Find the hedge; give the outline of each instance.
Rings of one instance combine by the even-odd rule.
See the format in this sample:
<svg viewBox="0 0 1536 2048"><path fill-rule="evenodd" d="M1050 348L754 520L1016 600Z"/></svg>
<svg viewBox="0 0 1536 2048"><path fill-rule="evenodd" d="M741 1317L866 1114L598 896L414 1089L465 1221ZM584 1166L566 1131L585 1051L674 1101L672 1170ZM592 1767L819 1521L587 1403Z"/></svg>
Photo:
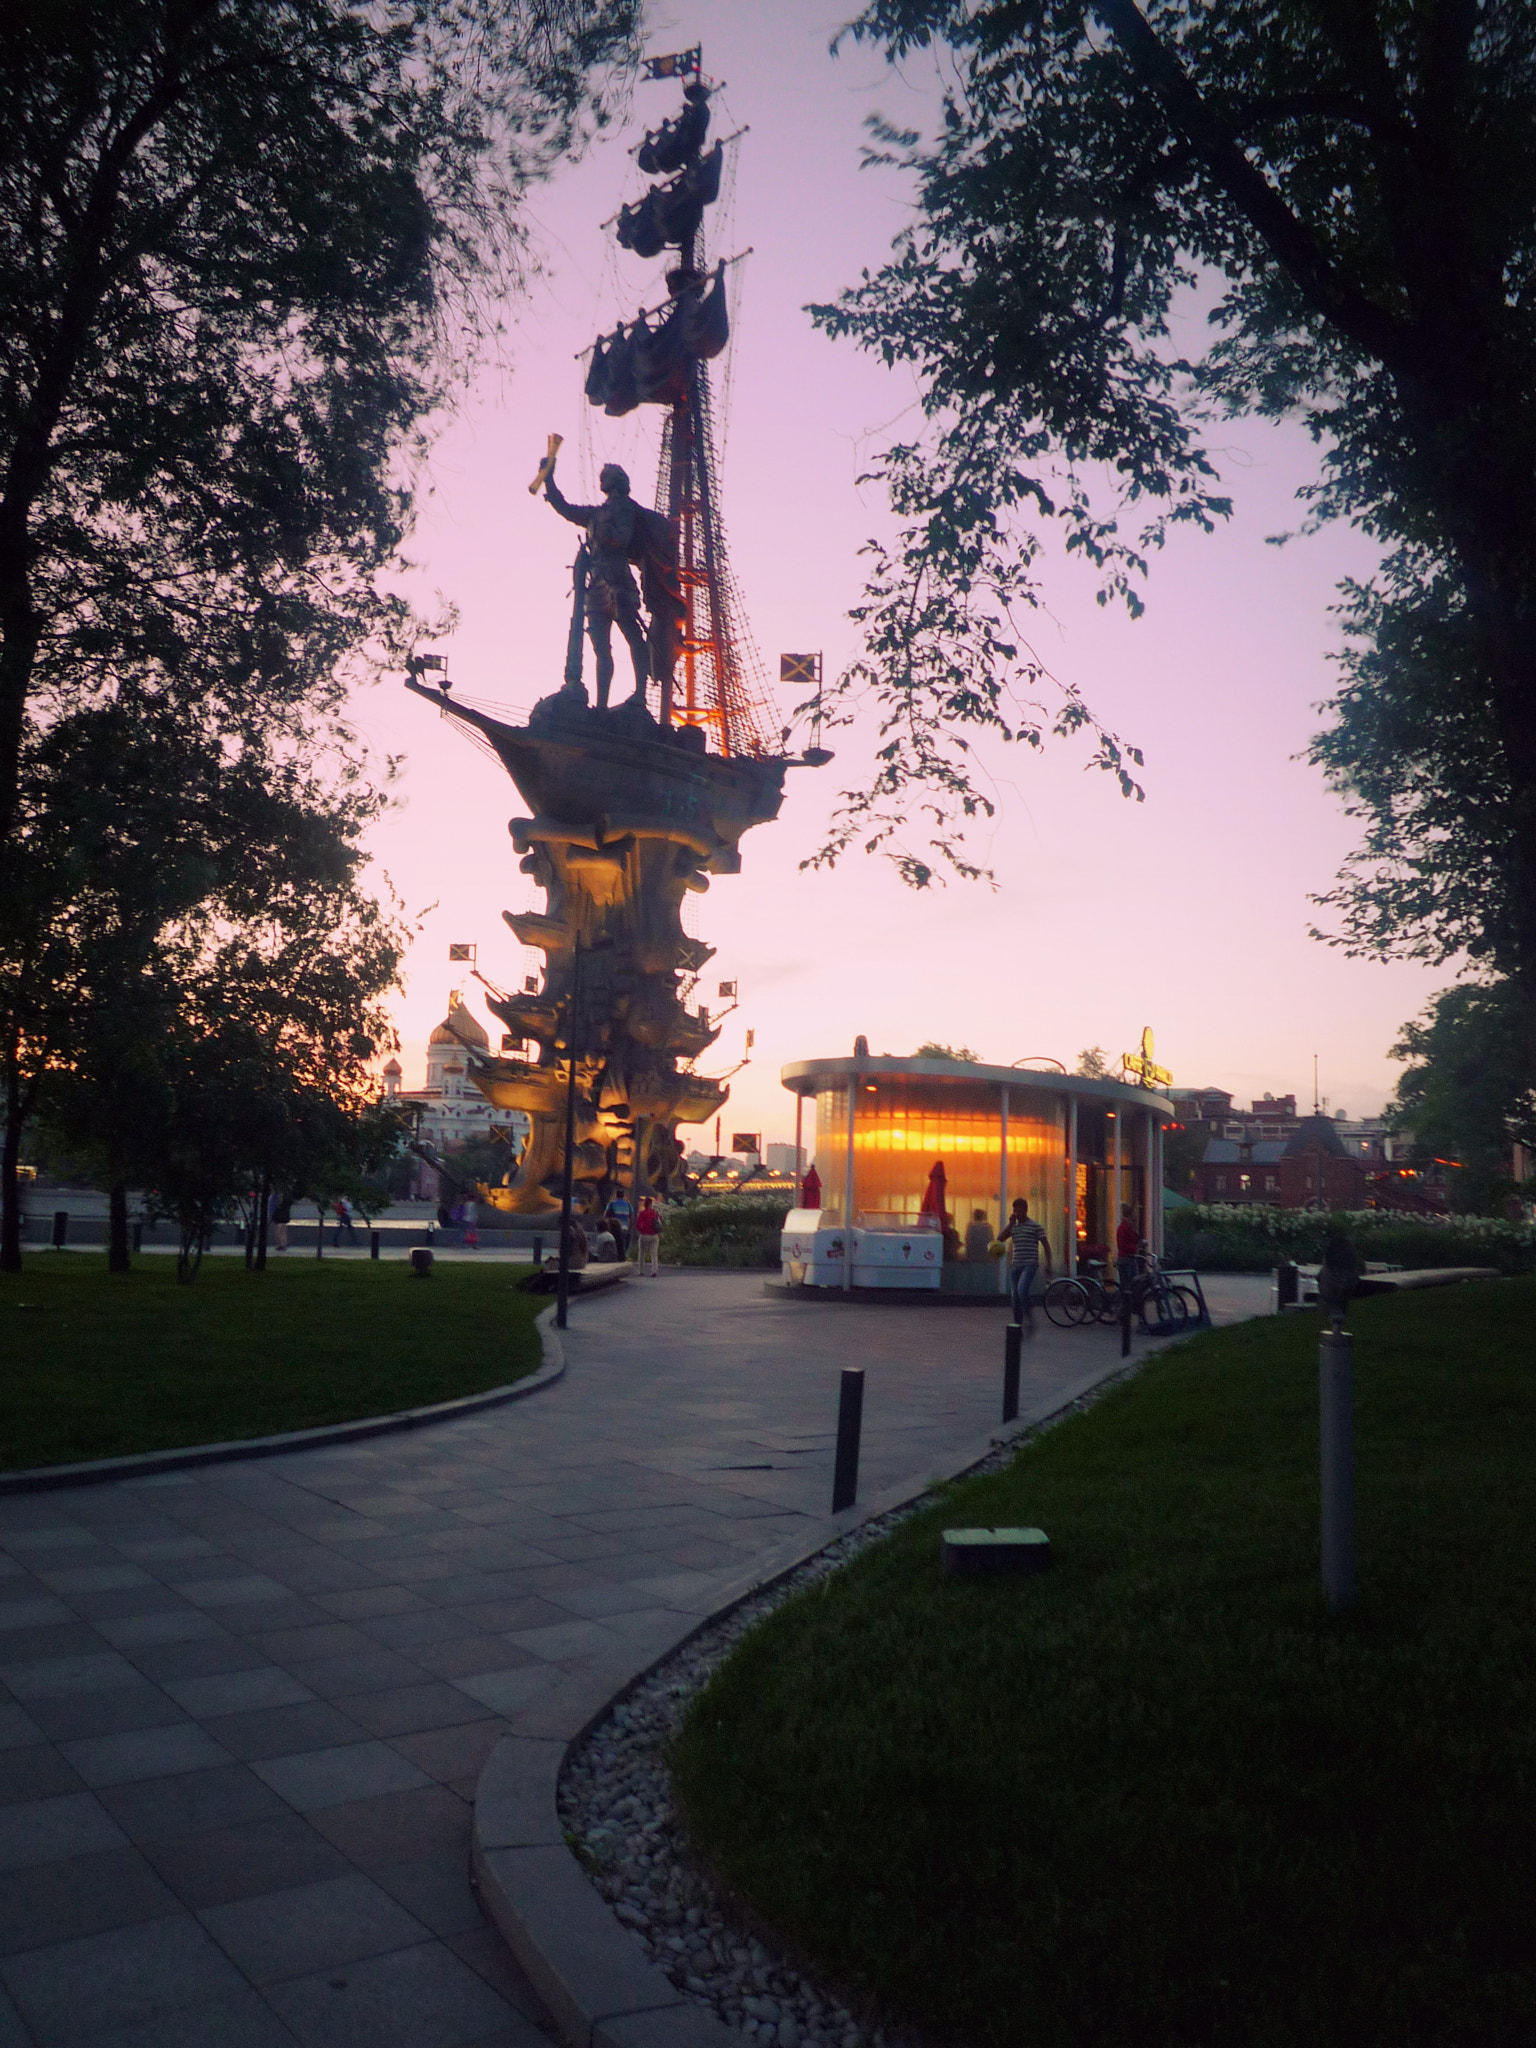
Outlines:
<svg viewBox="0 0 1536 2048"><path fill-rule="evenodd" d="M727 1196L693 1201L664 1211L661 1245L662 1256L670 1263L699 1266L717 1266L778 1269L780 1262L780 1239L785 1219L793 1205L788 1199L768 1199Z"/></svg>
<svg viewBox="0 0 1536 2048"><path fill-rule="evenodd" d="M1263 1206L1211 1204L1178 1211L1167 1216L1164 1257L1168 1266L1191 1265L1208 1272L1268 1271L1284 1259L1313 1264L1322 1258L1325 1235L1333 1219L1316 1211L1293 1211ZM1368 1210L1345 1213L1341 1222L1364 1259L1413 1268L1462 1265L1491 1266L1508 1275L1536 1270L1536 1227L1529 1223L1477 1217L1407 1218L1389 1211Z"/></svg>

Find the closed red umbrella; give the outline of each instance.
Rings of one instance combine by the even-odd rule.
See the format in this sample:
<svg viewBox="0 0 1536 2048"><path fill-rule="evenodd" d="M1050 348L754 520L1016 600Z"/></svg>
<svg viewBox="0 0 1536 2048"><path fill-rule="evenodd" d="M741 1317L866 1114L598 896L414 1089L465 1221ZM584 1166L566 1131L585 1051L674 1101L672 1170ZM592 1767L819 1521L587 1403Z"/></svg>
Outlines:
<svg viewBox="0 0 1536 2048"><path fill-rule="evenodd" d="M920 1223L926 1220L933 1227L942 1231L947 1227L948 1219L946 1200L946 1177L942 1160L935 1162L931 1170L919 1214Z"/></svg>

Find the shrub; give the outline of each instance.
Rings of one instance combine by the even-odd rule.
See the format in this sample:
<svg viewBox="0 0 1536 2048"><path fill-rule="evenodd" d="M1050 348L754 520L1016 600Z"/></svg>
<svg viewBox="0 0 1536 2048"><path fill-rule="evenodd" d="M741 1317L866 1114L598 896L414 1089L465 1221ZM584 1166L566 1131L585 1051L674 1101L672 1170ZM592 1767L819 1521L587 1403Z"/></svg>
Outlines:
<svg viewBox="0 0 1536 2048"><path fill-rule="evenodd" d="M1283 1210L1259 1205L1210 1204L1179 1211L1168 1218L1164 1261L1170 1266L1193 1265L1207 1272L1267 1271L1284 1259L1310 1264L1320 1261L1330 1218L1320 1212ZM1457 1265L1492 1266L1509 1275L1536 1270L1536 1230L1530 1223L1464 1216L1439 1219L1403 1216L1389 1211L1369 1210L1348 1213L1342 1221L1363 1259L1414 1268Z"/></svg>
<svg viewBox="0 0 1536 2048"><path fill-rule="evenodd" d="M756 1199L727 1196L694 1201L663 1212L662 1254L670 1262L679 1264L777 1269L780 1263L780 1236L792 1203L787 1199Z"/></svg>

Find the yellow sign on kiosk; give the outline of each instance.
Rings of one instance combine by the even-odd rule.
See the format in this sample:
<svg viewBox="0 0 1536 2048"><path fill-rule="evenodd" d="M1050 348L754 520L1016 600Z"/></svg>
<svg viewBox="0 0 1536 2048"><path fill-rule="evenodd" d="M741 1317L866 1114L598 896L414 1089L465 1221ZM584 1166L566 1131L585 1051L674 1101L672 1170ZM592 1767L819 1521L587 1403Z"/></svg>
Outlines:
<svg viewBox="0 0 1536 2048"><path fill-rule="evenodd" d="M1122 1071L1129 1078L1133 1077L1142 1087L1151 1090L1171 1084L1171 1073L1155 1064L1153 1057L1154 1046L1152 1028L1148 1026L1143 1029L1139 1054L1122 1055Z"/></svg>

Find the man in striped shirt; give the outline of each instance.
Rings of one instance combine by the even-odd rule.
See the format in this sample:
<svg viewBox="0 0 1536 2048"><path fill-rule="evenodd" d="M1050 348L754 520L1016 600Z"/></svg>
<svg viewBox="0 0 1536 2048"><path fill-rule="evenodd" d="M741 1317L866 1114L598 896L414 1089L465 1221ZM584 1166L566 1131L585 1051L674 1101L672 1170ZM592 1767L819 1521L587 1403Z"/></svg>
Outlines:
<svg viewBox="0 0 1536 2048"><path fill-rule="evenodd" d="M1009 1241L1009 1265L1014 1321L1033 1329L1031 1290L1042 1256L1049 1276L1052 1269L1052 1254L1045 1228L1029 1216L1027 1200L1020 1198L1014 1201L1006 1236Z"/></svg>

